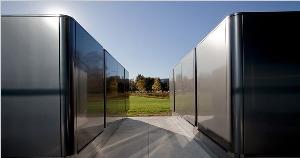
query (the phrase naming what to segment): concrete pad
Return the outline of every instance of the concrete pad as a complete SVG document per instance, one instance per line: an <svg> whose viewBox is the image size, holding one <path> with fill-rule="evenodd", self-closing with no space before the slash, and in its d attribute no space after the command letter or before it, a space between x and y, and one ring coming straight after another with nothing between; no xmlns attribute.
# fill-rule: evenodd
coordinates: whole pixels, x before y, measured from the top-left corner
<svg viewBox="0 0 300 158"><path fill-rule="evenodd" d="M202 158L218 157L211 152L207 147L199 142L199 138L196 137L194 131L195 131L195 127L188 123L188 122L177 116L156 116L152 117L130 117L123 120L115 131L105 143L104 145L98 147L92 157L101 158L195 158L204 157Z"/></svg>
<svg viewBox="0 0 300 158"><path fill-rule="evenodd" d="M149 157L158 158L156 157L179 158L185 157L184 158L206 157L210 157L206 151L201 148L198 143L194 140L194 136L192 133L188 133L185 129L178 125L177 118L175 117L162 117L158 118L155 118L148 123L150 124L149 129L149 140L150 138L149 145Z"/></svg>
<svg viewBox="0 0 300 158"><path fill-rule="evenodd" d="M144 122L137 121L130 119L125 119L122 123L121 125L111 138L108 141L100 151L101 152L97 155L97 157L110 158L140 158L147 157L148 153L148 149L147 124L143 123Z"/></svg>

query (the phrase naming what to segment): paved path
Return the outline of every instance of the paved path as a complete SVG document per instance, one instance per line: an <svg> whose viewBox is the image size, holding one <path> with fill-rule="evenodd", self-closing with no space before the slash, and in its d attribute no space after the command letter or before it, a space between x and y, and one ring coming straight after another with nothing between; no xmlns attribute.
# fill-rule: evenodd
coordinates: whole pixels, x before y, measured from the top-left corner
<svg viewBox="0 0 300 158"><path fill-rule="evenodd" d="M195 158L199 158L203 157L207 158L212 156L201 144L196 141L192 132L193 126L175 116L170 116L168 117L130 117L124 120L120 126L116 131L105 144L97 153L94 157L101 158Z"/></svg>

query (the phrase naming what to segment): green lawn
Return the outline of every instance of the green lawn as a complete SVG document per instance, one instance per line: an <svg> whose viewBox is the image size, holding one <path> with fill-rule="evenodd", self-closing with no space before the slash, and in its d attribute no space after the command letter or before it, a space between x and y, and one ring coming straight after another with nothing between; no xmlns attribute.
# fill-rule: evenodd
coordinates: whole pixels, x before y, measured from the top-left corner
<svg viewBox="0 0 300 158"><path fill-rule="evenodd" d="M157 98L150 98L138 96L130 96L129 99L130 104L129 109L127 113L127 116L131 117L134 116L150 116L165 115L169 115L171 114L170 110L170 106L169 99L167 98L163 99Z"/></svg>

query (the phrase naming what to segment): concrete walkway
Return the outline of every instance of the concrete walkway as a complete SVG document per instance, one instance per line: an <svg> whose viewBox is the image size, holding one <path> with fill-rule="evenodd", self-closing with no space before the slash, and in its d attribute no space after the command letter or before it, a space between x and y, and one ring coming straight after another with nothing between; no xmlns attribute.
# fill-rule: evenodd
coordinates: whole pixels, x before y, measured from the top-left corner
<svg viewBox="0 0 300 158"><path fill-rule="evenodd" d="M99 148L95 155L92 157L103 158L197 158L201 158L216 157L206 149L206 147L197 141L193 133L193 126L181 119L176 116L170 116L168 117L131 117L124 120L119 127L115 132L106 142L103 147Z"/></svg>

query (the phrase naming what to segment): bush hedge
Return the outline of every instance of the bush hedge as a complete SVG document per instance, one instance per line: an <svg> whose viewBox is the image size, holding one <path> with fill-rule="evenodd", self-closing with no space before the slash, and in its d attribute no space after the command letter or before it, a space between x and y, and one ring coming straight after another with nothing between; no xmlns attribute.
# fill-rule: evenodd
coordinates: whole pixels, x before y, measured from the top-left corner
<svg viewBox="0 0 300 158"><path fill-rule="evenodd" d="M169 92L160 92L162 91L158 92L141 92L135 91L137 92L130 92L130 95L135 96L139 96L151 98L160 98L164 99L165 98L169 98Z"/></svg>

